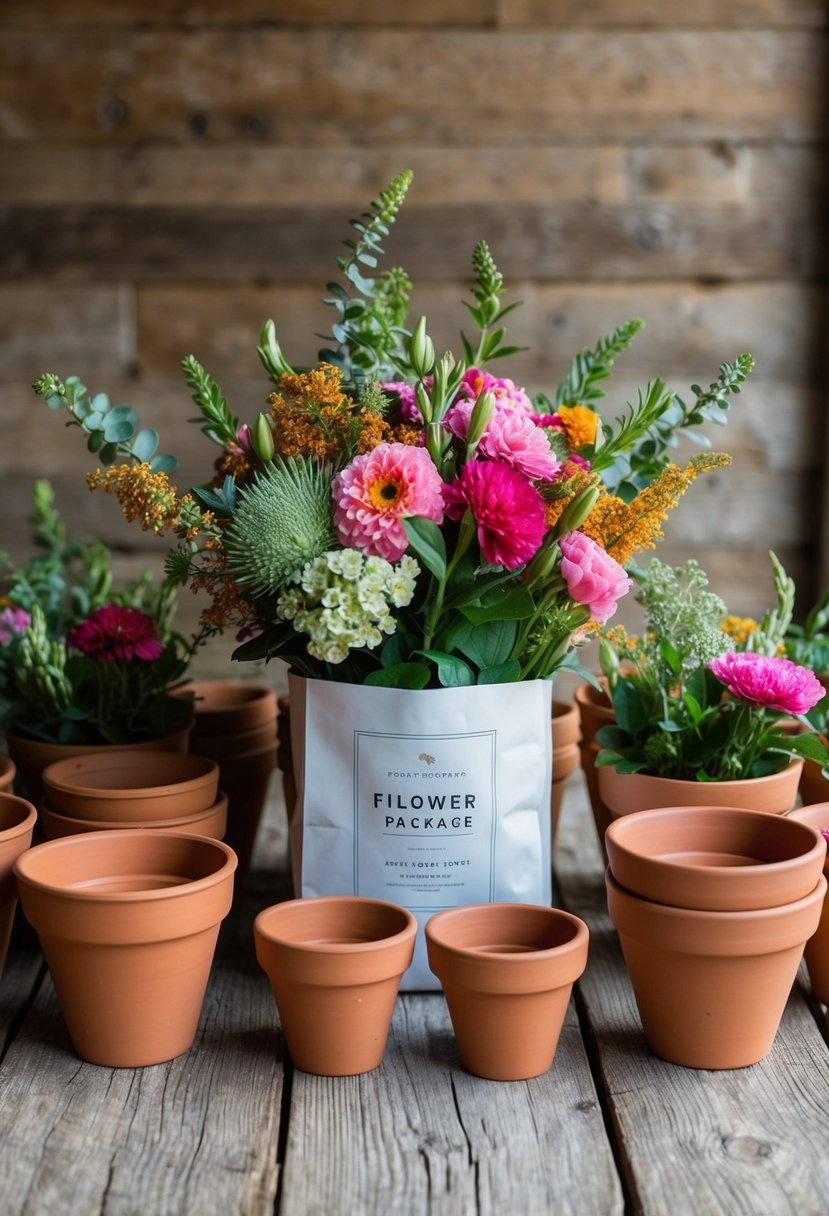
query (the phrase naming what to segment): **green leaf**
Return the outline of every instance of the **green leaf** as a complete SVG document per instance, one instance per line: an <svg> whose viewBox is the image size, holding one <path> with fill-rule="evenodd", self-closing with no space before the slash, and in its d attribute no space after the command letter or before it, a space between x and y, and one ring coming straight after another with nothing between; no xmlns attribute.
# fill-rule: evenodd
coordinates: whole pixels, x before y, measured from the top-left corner
<svg viewBox="0 0 829 1216"><path fill-rule="evenodd" d="M407 539L417 555L429 571L440 581L444 581L446 574L446 553L445 542L441 530L436 523L424 517L414 516L402 520Z"/></svg>
<svg viewBox="0 0 829 1216"><path fill-rule="evenodd" d="M104 431L107 442L118 444L130 439L134 433L138 422L138 416L135 410L127 406L119 406L111 410L104 418Z"/></svg>
<svg viewBox="0 0 829 1216"><path fill-rule="evenodd" d="M617 684L613 692L612 701L617 724L629 734L634 736L648 726L648 716L640 694L637 688L629 681L622 679Z"/></svg>
<svg viewBox="0 0 829 1216"><path fill-rule="evenodd" d="M829 750L816 734L805 733L797 736L781 736L777 742L785 744L785 750L793 752L805 759L814 761L822 766L829 762Z"/></svg>
<svg viewBox="0 0 829 1216"><path fill-rule="evenodd" d="M173 473L177 467L177 461L175 457L169 454L154 456L150 463L152 473L163 472L169 474Z"/></svg>
<svg viewBox="0 0 829 1216"><path fill-rule="evenodd" d="M364 681L365 685L409 689L423 689L430 683L430 670L427 665L418 663L409 662L376 670L368 674Z"/></svg>
<svg viewBox="0 0 829 1216"><path fill-rule="evenodd" d="M477 682L479 685L503 683L519 682L521 674L521 664L516 660L510 660L506 662L480 671Z"/></svg>
<svg viewBox="0 0 829 1216"><path fill-rule="evenodd" d="M132 450L133 454L138 461L143 463L150 460L158 447L159 437L157 432L151 428L143 428L136 436L132 444Z"/></svg>
<svg viewBox="0 0 829 1216"><path fill-rule="evenodd" d="M117 459L119 452L117 443L111 442L105 442L101 447L99 451L99 457L103 465L110 465Z"/></svg>
<svg viewBox="0 0 829 1216"><path fill-rule="evenodd" d="M430 649L416 651L436 664L439 682L444 687L463 687L475 685L475 675L471 668L459 658L442 651Z"/></svg>
<svg viewBox="0 0 829 1216"><path fill-rule="evenodd" d="M484 602L479 605L468 605L460 608L463 616L473 624L477 624L492 620L516 620L527 619L532 616L535 606L531 595L525 588L519 587L512 588L498 587L484 597Z"/></svg>
<svg viewBox="0 0 829 1216"><path fill-rule="evenodd" d="M516 621L496 620L477 625L463 641L457 643L457 648L483 671L498 667L509 659L516 639L518 626Z"/></svg>

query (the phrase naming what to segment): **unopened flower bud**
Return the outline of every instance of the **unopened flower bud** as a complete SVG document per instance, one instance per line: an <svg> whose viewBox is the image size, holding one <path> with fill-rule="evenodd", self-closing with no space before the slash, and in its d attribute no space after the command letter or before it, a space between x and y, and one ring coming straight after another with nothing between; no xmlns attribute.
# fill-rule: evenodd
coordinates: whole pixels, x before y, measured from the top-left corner
<svg viewBox="0 0 829 1216"><path fill-rule="evenodd" d="M275 448L273 433L269 417L264 413L259 413L252 433L252 442L255 453L263 463L270 463L273 459Z"/></svg>
<svg viewBox="0 0 829 1216"><path fill-rule="evenodd" d="M564 535L569 532L577 530L585 521L591 513L599 495L599 488L595 486L589 486L575 496L570 502L560 517L556 531L558 535Z"/></svg>
<svg viewBox="0 0 829 1216"><path fill-rule="evenodd" d="M474 453L494 410L495 402L494 395L486 390L479 394L471 413L468 426L466 440L468 454Z"/></svg>
<svg viewBox="0 0 829 1216"><path fill-rule="evenodd" d="M434 346L426 331L426 317L421 317L418 321L412 334L410 342L410 359L414 372L421 381L432 371L435 363L435 355Z"/></svg>

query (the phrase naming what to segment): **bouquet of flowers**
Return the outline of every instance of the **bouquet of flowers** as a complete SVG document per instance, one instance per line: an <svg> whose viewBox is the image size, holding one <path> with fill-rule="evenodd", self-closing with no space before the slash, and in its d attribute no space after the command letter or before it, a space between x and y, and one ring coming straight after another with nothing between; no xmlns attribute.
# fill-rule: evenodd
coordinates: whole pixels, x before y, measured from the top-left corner
<svg viewBox="0 0 829 1216"><path fill-rule="evenodd" d="M656 776L695 781L728 781L766 776L785 769L793 758L811 759L826 767L829 749L815 734L805 715L826 695L812 671L782 656L794 600L794 585L772 553L777 604L759 623L727 614L723 601L707 589L708 579L694 560L674 569L654 558L645 569L634 569L637 601L645 608L646 628L642 638L630 638L620 626L604 631L600 644L601 667L607 679L616 722L600 729L596 738L603 748L596 758L597 766L614 766L619 773L642 772ZM808 733L791 734L780 715L797 718Z"/></svg>
<svg viewBox="0 0 829 1216"><path fill-rule="evenodd" d="M686 401L655 378L613 423L595 411L613 363L643 324L632 320L573 359L569 374L554 394L531 397L510 379L494 375L486 366L519 349L506 343L503 320L518 304L503 304L503 279L484 241L474 250L472 298L464 303L473 333L461 333L458 351L437 357L423 317L408 329L409 277L397 267L375 275L381 244L403 202L412 174L400 174L357 221L326 297L336 317L318 365L304 371L290 366L271 320L263 325L258 355L273 384L265 410L245 424L234 415L219 385L192 355L182 361L203 433L221 449L209 482L181 495L170 479L175 459L157 455L158 434L139 425L136 411L89 392L79 380L46 373L33 386L50 408L69 412L103 467L89 475L90 488L116 494L126 515L156 533L172 532L178 541L165 562L168 581L211 594L202 618L203 636L231 627L241 640L236 659L282 658L297 673L326 680L414 689L542 679L575 662L573 649L610 616L632 583L623 567L636 552L653 547L667 513L699 474L730 463L726 455L702 451L680 468L668 457L680 434L699 439L700 424L720 422L754 363L748 354L724 364L708 390L695 385Z"/></svg>
<svg viewBox="0 0 829 1216"><path fill-rule="evenodd" d="M113 589L109 552L103 544L67 539L48 481L38 481L34 488L34 541L40 551L20 567L14 567L6 554L0 555L0 725L27 737L62 744L124 743L162 736L186 726L192 715L191 703L168 694L169 685L184 674L189 656L185 642L169 630L176 599L173 587L153 588L147 576L118 592Z"/></svg>

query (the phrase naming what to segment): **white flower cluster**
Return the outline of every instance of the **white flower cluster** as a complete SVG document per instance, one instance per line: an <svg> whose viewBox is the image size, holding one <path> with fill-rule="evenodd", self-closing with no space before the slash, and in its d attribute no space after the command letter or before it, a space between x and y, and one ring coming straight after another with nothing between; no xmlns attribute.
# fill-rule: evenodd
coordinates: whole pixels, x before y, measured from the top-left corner
<svg viewBox="0 0 829 1216"><path fill-rule="evenodd" d="M374 649L388 635L395 633L397 623L391 609L407 606L412 601L420 568L415 558L405 555L395 565L379 557L366 557L354 548L329 552L314 559L288 578L287 587L280 596L276 611L277 618L293 622L295 629L311 638L306 648L311 656L333 664L344 661L350 648Z"/></svg>

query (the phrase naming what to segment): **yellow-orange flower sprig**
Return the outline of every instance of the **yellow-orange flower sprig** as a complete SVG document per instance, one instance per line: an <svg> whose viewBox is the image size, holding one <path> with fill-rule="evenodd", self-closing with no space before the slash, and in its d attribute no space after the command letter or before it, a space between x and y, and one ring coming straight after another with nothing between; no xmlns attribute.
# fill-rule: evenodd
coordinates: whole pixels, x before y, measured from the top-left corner
<svg viewBox="0 0 829 1216"><path fill-rule="evenodd" d="M201 568L191 577L190 586L192 593L205 589L211 597L211 602L200 614L200 628L207 634L219 633L230 627L237 629L255 625L256 617L252 601L243 593L235 579L228 570L223 552L209 542L202 554Z"/></svg>
<svg viewBox="0 0 829 1216"><path fill-rule="evenodd" d="M577 404L572 406L562 405L555 412L560 422L570 450L575 451L583 447L590 446L595 443L598 424L598 416L596 412L584 405Z"/></svg>
<svg viewBox="0 0 829 1216"><path fill-rule="evenodd" d="M152 472L150 464L146 462L132 465L124 464L109 467L104 473L99 469L86 475L88 487L91 492L102 489L107 493L115 493L126 519L131 522L138 520L143 530L161 534L166 530L175 528L183 507L192 502L190 494L180 498L165 472Z"/></svg>
<svg viewBox="0 0 829 1216"><path fill-rule="evenodd" d="M661 526L669 511L675 507L687 488L700 473L729 466L732 458L722 453L705 453L693 457L683 469L671 463L667 465L656 479L629 503L615 496L605 493L600 494L592 511L579 529L604 548L619 564L625 564L637 552L655 547L655 542L663 537Z"/></svg>
<svg viewBox="0 0 829 1216"><path fill-rule="evenodd" d="M756 632L758 628L758 624L753 618L743 617L733 614L729 614L722 619L721 626L722 632L732 639L738 647L746 644L750 635Z"/></svg>
<svg viewBox="0 0 829 1216"><path fill-rule="evenodd" d="M306 455L321 461L338 463L341 459L369 451L390 438L390 428L380 414L356 402L342 391L340 369L324 362L320 367L307 373L285 374L279 379L279 391L269 395L270 413L273 424L275 450L286 457Z"/></svg>

